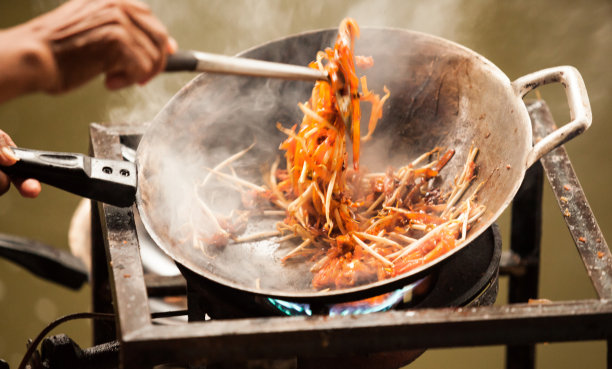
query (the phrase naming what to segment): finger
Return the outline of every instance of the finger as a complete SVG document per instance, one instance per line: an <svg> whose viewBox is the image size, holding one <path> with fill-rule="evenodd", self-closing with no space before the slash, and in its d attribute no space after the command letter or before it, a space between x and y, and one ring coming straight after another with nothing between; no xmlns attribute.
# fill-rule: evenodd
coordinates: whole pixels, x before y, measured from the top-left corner
<svg viewBox="0 0 612 369"><path fill-rule="evenodd" d="M153 63L150 58L144 50L138 46L132 46L132 50L126 51L119 58L115 59L115 63L112 67L107 69L106 74L106 84L108 88L115 89L125 87L137 82L141 83L148 80L152 74L153 67Z"/></svg>
<svg viewBox="0 0 612 369"><path fill-rule="evenodd" d="M108 17L113 19L113 23L108 25L104 29L108 39L112 40L114 49L114 56L108 58L108 64L104 67L107 77L106 84L109 89L116 89L124 87L136 82L143 83L159 72L164 61L165 52L159 49L154 40L137 25L129 14L118 8L108 8L104 12L109 13Z"/></svg>
<svg viewBox="0 0 612 369"><path fill-rule="evenodd" d="M11 138L7 133L0 129L0 147L9 146L16 146L12 139Z"/></svg>
<svg viewBox="0 0 612 369"><path fill-rule="evenodd" d="M107 54L106 54L102 71L106 76L106 87L112 90L129 86L134 83L148 78L153 68L153 62L149 59L151 58L143 48L134 41L134 37L130 33L123 25L116 24L105 27L102 31L103 33L102 37L110 42L112 46Z"/></svg>
<svg viewBox="0 0 612 369"><path fill-rule="evenodd" d="M133 26L134 30L130 34L133 38L133 45L131 49L132 55L131 54L132 64L126 69L132 74L135 81L139 83L144 83L160 72L165 62L165 51L166 45L164 44L162 49L145 33L140 28Z"/></svg>
<svg viewBox="0 0 612 369"><path fill-rule="evenodd" d="M0 165L5 166L9 166L15 164L19 159L14 153L8 146L3 146L5 147L0 148Z"/></svg>
<svg viewBox="0 0 612 369"><path fill-rule="evenodd" d="M153 14L126 10L126 14L137 27L140 28L143 33L145 33L160 50L164 51L169 39L169 36L166 28L160 20L156 18Z"/></svg>
<svg viewBox="0 0 612 369"><path fill-rule="evenodd" d="M49 83L49 85L45 90L49 92L63 92L83 84L98 74L107 72L125 59L124 55L130 47L129 43L131 39L126 28L131 26L131 22L119 7L106 6L100 7L109 1L89 1L94 8L88 9L92 13L76 15L70 18L69 24L53 34L52 48L58 69L58 81Z"/></svg>
<svg viewBox="0 0 612 369"><path fill-rule="evenodd" d="M151 11L150 7L146 4L140 1L132 0L124 0L123 2L123 6L130 9L143 12L146 13L151 13Z"/></svg>
<svg viewBox="0 0 612 369"><path fill-rule="evenodd" d="M110 90L117 90L128 86L133 83L129 79L124 72L119 72L111 74L107 74L105 80L105 86Z"/></svg>
<svg viewBox="0 0 612 369"><path fill-rule="evenodd" d="M5 131L0 130L0 165L6 166L13 165L19 159L13 152L10 148L16 146L10 136L4 132Z"/></svg>
<svg viewBox="0 0 612 369"><path fill-rule="evenodd" d="M4 173L0 171L0 195L1 195L5 193L9 190L10 186L10 180L8 176Z"/></svg>
<svg viewBox="0 0 612 369"><path fill-rule="evenodd" d="M167 53L169 47L170 39L164 26L159 20L150 14L146 14L139 12L128 12L127 14L133 23L142 33L135 34L139 43L151 57L154 65L152 72L148 77L150 78L162 71L165 66ZM142 34L147 38L141 38Z"/></svg>
<svg viewBox="0 0 612 369"><path fill-rule="evenodd" d="M178 50L178 44L176 40L172 37L170 37L169 40L167 48L167 50L166 50L168 54L173 54L177 52Z"/></svg>
<svg viewBox="0 0 612 369"><path fill-rule="evenodd" d="M28 198L34 198L38 196L41 191L41 186L40 182L34 179L30 179L12 178L11 180L21 195L22 196Z"/></svg>

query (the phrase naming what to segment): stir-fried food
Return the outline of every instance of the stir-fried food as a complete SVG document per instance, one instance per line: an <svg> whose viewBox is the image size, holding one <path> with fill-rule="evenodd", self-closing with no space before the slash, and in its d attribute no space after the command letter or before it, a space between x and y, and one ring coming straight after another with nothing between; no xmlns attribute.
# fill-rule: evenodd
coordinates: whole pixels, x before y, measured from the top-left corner
<svg viewBox="0 0 612 369"><path fill-rule="evenodd" d="M372 138L390 92L383 86L383 97L368 88L366 76L358 78L355 67L357 63L362 69L373 65L372 57L354 56L354 44L359 35L359 27L353 19L346 19L341 22L334 47L318 52L310 67L328 72L329 81L317 81L307 102L297 104L303 113L302 121L289 129L278 123L277 128L288 136L279 146L284 153L284 166L280 159L272 165L265 187L251 185L248 207L270 212L281 210L285 219L277 224L277 231L256 237L278 236L283 240L292 238L301 239L281 260L290 267L290 263L312 261L312 286L316 289L338 289L390 278L426 264L453 249L464 240L470 227L484 213L484 207L476 203L477 188L469 195L465 194L476 176L477 148L471 148L462 173L456 178L451 190L443 191L436 179L455 153L452 149L435 148L399 169L390 168L380 173L369 173L359 166L360 143ZM222 244L231 238L236 242L248 241L250 236L241 236L215 218L219 231L205 242ZM371 103L367 134L361 137L361 103ZM235 182L239 181L238 177L221 172L221 165L210 171L220 177L232 177ZM349 162L349 150L352 154L352 166Z"/></svg>
<svg viewBox="0 0 612 369"><path fill-rule="evenodd" d="M309 101L304 104L299 104L304 116L299 128L286 129L279 125L279 129L286 133L288 137L279 147L285 151L286 169L278 170L273 174L280 182L272 186L276 194L286 206L289 217L287 224L302 227L317 236L343 234L357 229L347 209L355 207L354 201L361 195L361 189L350 182L359 175L360 116L360 105L359 80L355 72L353 49L354 40L359 34L359 28L353 20L347 19L341 23L337 40L334 47L318 53L316 61L311 63L311 67L327 71L331 82L319 81L315 84ZM364 98L373 104L370 131L373 131L382 112L382 106L389 94L382 98L368 90L365 84ZM353 146L353 170L348 169L346 131L349 127ZM344 220L338 221L338 216Z"/></svg>

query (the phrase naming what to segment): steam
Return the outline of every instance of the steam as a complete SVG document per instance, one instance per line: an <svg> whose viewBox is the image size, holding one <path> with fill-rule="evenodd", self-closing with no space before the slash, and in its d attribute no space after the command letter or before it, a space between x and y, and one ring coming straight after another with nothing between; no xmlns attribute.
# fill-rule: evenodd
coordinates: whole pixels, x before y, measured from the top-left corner
<svg viewBox="0 0 612 369"><path fill-rule="evenodd" d="M192 196L197 186L197 179L206 176L206 168L210 168L255 141L256 145L251 154L236 164L235 169L240 176L258 184L262 183L262 164L270 163L278 153L277 147L284 137L272 128L278 120L287 127L300 121L296 103L305 100L309 88L297 83L278 94L283 83L270 79L250 90L248 81L240 78L222 78L219 91L199 90L198 98L175 107L173 114L161 109L192 75L161 76L146 86L129 89L115 95L109 115L110 122L140 122L154 120L164 128L150 144L156 148L151 151L153 165L146 166L148 179L163 189L167 197L161 202L150 192L152 208L164 219L171 219L165 232L169 239L184 239L184 225L189 222L201 226L204 232L211 230L202 212L191 215L198 207ZM346 5L299 3L289 6L283 2L268 1L244 2L228 6L225 1L191 2L185 7L163 0L150 0L149 4L170 30L183 31L183 38L178 39L181 48L197 49L231 55L255 45L306 30L335 27L344 16L355 17L361 26L382 26L416 30L458 41L470 33L465 24L474 18L459 0L443 0L439 2L402 2L402 7L392 0L353 2L347 10ZM200 194L215 213L226 215L240 205L239 197L221 181ZM403 100L424 111L435 109L419 98L417 91L403 91L391 88L391 99L385 109L386 115L394 108L392 100L404 92ZM395 75L411 79L410 65L376 59L375 63L387 63ZM390 141L378 140L368 144L370 152L389 152L396 137L385 137ZM410 46L402 44L391 44L386 40L378 46L391 56ZM607 25L594 34L595 44L600 46L611 28ZM423 64L423 78L415 83L427 87L427 64ZM314 54L310 48L308 54L295 57L303 60L313 60ZM372 89L381 92L383 87L368 77ZM429 145L419 144L416 136L416 149L433 148L435 141ZM193 259L203 258L199 249L193 252ZM456 87L447 81L439 89ZM371 162L378 167L385 165L384 160ZM323 42L320 47L330 46L332 42ZM463 162L459 154L453 161ZM240 272L232 267L232 275ZM596 46L591 53L598 53ZM182 14L186 9L191 14ZM284 112L282 117L275 112ZM444 136L453 136L445 131ZM168 140L176 136L176 141Z"/></svg>
<svg viewBox="0 0 612 369"><path fill-rule="evenodd" d="M199 243L192 235L213 235L215 227L195 198L199 197L215 215L228 216L241 205L241 195L229 183L216 178L205 188L198 187L208 170L255 141L255 146L249 154L233 165L238 176L258 184L263 184L263 173L279 153L278 146L285 136L274 128L277 121L287 127L300 122L302 116L296 104L306 100L312 87L309 83L229 77L211 76L213 91L201 84L205 77L200 77L183 90L185 95L171 103L171 111L162 108L193 75L162 75L144 87L136 87L119 92L110 102L109 121L137 124L152 120L157 133L146 140L148 157L140 158L140 185L146 195L143 200L151 218L169 220L156 229L157 236L171 243L182 242L195 245ZM392 1L377 2L376 6L382 13L373 13L365 1L357 3L349 10L300 3L294 8L275 1L241 2L239 8L224 6L219 1L190 3L186 8L161 0L152 0L148 2L170 30L184 30L188 37L178 40L181 48L197 49L231 55L258 44L306 30L336 27L347 14L356 18L362 26L394 26L405 28L406 18L425 31L444 28L446 33L455 33L458 24L440 15L436 23L431 16L425 21L424 14L436 13L439 7L451 7L457 2L445 0L442 5L423 5L405 8L405 14L397 13ZM252 277L253 270L244 270L241 276L231 259L231 249L242 246L232 245L225 256L212 246L203 245L204 250L188 247L183 261L198 260L214 253L216 269L228 264L228 270L214 273L232 275L231 279L246 280ZM314 59L316 51L332 45L336 35L332 32L327 39L320 40L320 45L296 46L290 50L272 49L277 55L255 53L252 57L274 58L282 54L303 64ZM361 42L374 50L378 45L388 53L405 46L370 40ZM295 17L310 17L314 22L305 29L295 29ZM399 75L409 75L405 69L409 66L379 60L382 64L393 65ZM388 141L378 140L369 150L389 151ZM240 37L227 37L227 20L236 15L239 19L232 22L231 34ZM382 85L369 78L370 88L382 93ZM203 22L198 24L184 21L202 13ZM380 168L388 164L384 159L375 162L371 156L369 162ZM257 225L271 230L273 222L258 221ZM203 44L198 32L206 33L205 43L217 39L217 43ZM326 10L333 18L321 19ZM181 14L187 8L192 16ZM262 286L266 288L266 281L261 279ZM219 262L225 257L228 263Z"/></svg>
<svg viewBox="0 0 612 369"><path fill-rule="evenodd" d="M450 38L454 37L461 31L461 12L464 3L459 0L443 0L435 2L402 2L401 7L393 0L351 2L347 4L332 4L324 2L280 2L272 0L239 2L228 5L227 0L195 1L179 4L162 0L147 0L148 4L179 42L180 48L200 50L228 55L233 55L241 51L269 41L308 30L337 27L341 19L347 16L355 18L361 26L392 27L412 29ZM144 87L135 87L115 93L110 100L108 117L111 122L134 123L150 121L165 104L193 75L187 74L160 76Z"/></svg>
<svg viewBox="0 0 612 369"><path fill-rule="evenodd" d="M118 91L110 96L108 103L110 107L108 111L108 121L115 123L126 124L142 124L151 121L155 116L181 87L185 80L184 76L162 75L153 80L146 86L136 86L126 89Z"/></svg>
<svg viewBox="0 0 612 369"><path fill-rule="evenodd" d="M394 27L415 30L453 39L459 34L464 17L463 12L463 0L417 1L401 2L401 6L395 0L382 0L377 2L365 1L356 2L347 12L348 16L354 17L361 26Z"/></svg>
<svg viewBox="0 0 612 369"><path fill-rule="evenodd" d="M242 2L229 7L225 1L217 0L203 2L197 1L182 5L162 0L148 0L147 2L153 11L177 40L181 49L190 49L232 55L256 45L294 33L291 18L283 15L287 12L284 5L275 1ZM195 73L174 73L157 77L145 86L137 86L119 91L109 99L108 119L112 122L139 124L152 120L155 116L181 87L194 77ZM232 38L228 35L239 35ZM207 37L200 37L203 33Z"/></svg>

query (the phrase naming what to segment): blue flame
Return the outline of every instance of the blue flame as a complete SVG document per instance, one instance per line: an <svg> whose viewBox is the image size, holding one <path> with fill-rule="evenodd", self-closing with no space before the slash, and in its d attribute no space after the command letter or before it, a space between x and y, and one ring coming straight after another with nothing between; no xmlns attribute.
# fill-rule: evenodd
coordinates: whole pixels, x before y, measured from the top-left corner
<svg viewBox="0 0 612 369"><path fill-rule="evenodd" d="M407 303L412 299L412 289L422 281L418 281L405 287L386 294L381 296L387 296L380 302L374 303L369 299L346 303L332 304L327 306L330 316L343 315L369 314L370 313L386 311L396 306L402 302ZM298 303L272 298L267 298L268 302L276 309L282 313L289 316L312 316L313 314L310 304L302 303Z"/></svg>

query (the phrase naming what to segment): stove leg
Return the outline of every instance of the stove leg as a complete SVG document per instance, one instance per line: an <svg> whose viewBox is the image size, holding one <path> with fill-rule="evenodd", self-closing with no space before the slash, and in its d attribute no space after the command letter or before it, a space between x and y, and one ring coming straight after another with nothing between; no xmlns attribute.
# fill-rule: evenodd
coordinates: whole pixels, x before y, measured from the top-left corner
<svg viewBox="0 0 612 369"><path fill-rule="evenodd" d="M102 235L99 207L98 202L92 201L91 212L91 274L92 302L92 311L102 313L114 313L110 288L107 261L104 243ZM93 345L97 345L115 340L116 336L115 326L113 322L97 319L93 321Z"/></svg>
<svg viewBox="0 0 612 369"><path fill-rule="evenodd" d="M207 313L202 305L198 295L198 290L194 289L192 284L188 282L187 285L187 294L188 316L188 322L204 321L206 313Z"/></svg>
<svg viewBox="0 0 612 369"><path fill-rule="evenodd" d="M519 256L524 267L524 274L510 274L509 293L509 303L526 302L530 299L538 298L540 248L541 234L542 212L543 168L538 161L527 171L522 184L512 204L511 235L511 251ZM506 369L512 369L516 368L527 369L535 368L535 345L508 345L506 351Z"/></svg>

